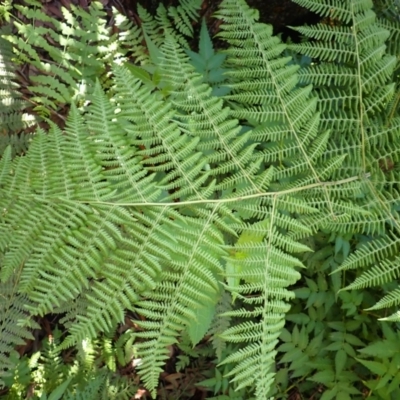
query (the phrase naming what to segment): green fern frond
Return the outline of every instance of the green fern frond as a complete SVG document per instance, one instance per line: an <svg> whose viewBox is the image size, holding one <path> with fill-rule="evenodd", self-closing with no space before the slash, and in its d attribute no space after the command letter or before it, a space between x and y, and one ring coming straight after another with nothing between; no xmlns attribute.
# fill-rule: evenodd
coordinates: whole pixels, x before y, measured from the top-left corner
<svg viewBox="0 0 400 400"><path fill-rule="evenodd" d="M181 33L190 37L193 35L193 27L191 21L198 19L198 13L200 9L202 4L201 0L180 0L180 5L176 7L168 7L168 16L173 20L173 24Z"/></svg>
<svg viewBox="0 0 400 400"><path fill-rule="evenodd" d="M341 269L344 270L361 267L362 266L371 264L381 259L390 258L397 254L398 250L399 243L399 239L395 233L389 232L388 231L388 235L382 238L374 240L362 247L353 254L342 264Z"/></svg>
<svg viewBox="0 0 400 400"><path fill-rule="evenodd" d="M255 133L265 144L266 150L266 159L270 160L269 149L275 148L277 157L275 162L280 164L276 172L276 179L281 181L283 190L285 178L299 174L304 167L287 169L287 175L281 178L279 170L285 170L290 166L286 151L290 151L290 144L293 148L291 156L303 164L310 176L310 181L319 182L322 178L313 166L314 162L310 159L306 150L316 138L319 117L316 113L317 99L312 94L311 86L299 87L297 73L298 66L288 65L289 58L281 56L286 47L278 38L272 36L272 28L263 24L256 23L257 14L242 2L227 1L222 3L222 10L218 15L223 21L219 35L231 45L226 51L227 57L226 63L230 70L227 74L232 92L225 98L232 103L232 116L247 120L250 125L256 125ZM322 147L316 155L321 155L323 151ZM306 185L307 179L298 184Z"/></svg>
<svg viewBox="0 0 400 400"><path fill-rule="evenodd" d="M157 47L161 47L164 35L168 35L174 38L174 40L185 48L189 48L187 38L193 36L193 27L192 22L197 20L200 8L202 3L201 0L181 0L179 6L169 6L167 9L161 2L158 6L156 16L154 17L145 9L142 6L138 5L138 14L142 22L142 28L145 33Z"/></svg>
<svg viewBox="0 0 400 400"><path fill-rule="evenodd" d="M320 0L295 0L295 2L304 7L322 16L327 17L348 23L351 21L353 13L359 13L368 12L372 7L372 0L360 0L352 1L350 8L347 3L337 2L339 1L328 2Z"/></svg>
<svg viewBox="0 0 400 400"><path fill-rule="evenodd" d="M313 65L300 71L302 82L314 84L320 98L317 106L321 112L321 126L331 129L331 137L335 142L331 144L332 148L337 147L336 153L345 148L348 155L347 164L362 166L363 172L367 172L375 156L374 149L368 146L368 129L374 126L377 111L385 109L394 92L394 86L389 80L396 66L396 58L390 55L385 55L385 42L389 36L389 32L378 25L370 1L352 1L347 4L336 2L332 8L321 1L295 1L311 9L316 10L323 15L340 20L340 26L332 26L325 24L320 24L314 27L293 28L307 36L318 39L314 42L289 46L294 50L312 57L318 60Z"/></svg>
<svg viewBox="0 0 400 400"><path fill-rule="evenodd" d="M360 289L372 286L377 286L385 284L385 283L395 281L399 276L399 270L400 266L398 256L394 260L385 260L379 265L375 266L368 270L363 273L360 277L356 278L354 282L350 285L344 288L344 290L355 289Z"/></svg>
<svg viewBox="0 0 400 400"><path fill-rule="evenodd" d="M222 364L234 362L238 364L229 374L238 385L238 390L242 387L255 385L260 398L267 398L273 377L272 369L275 353L273 349L284 323L284 313L288 311L289 305L285 302L294 295L286 289L286 285L297 281L299 274L294 268L302 266L299 260L284 253L279 248L285 241L274 233L274 217L279 214L276 210L276 201L273 201L269 224L265 229L266 239L257 245L249 236L250 244L238 244L231 250L234 255L230 257L230 268L231 272L227 271L227 279L232 278L238 282L242 279L248 283L237 286L227 286L235 298L239 298L251 308L251 312L239 309L223 314L230 317L251 318L248 322L244 322L230 328L220 335L223 340L235 342L250 342L247 346L223 360ZM259 318L263 322L257 323L253 322Z"/></svg>
<svg viewBox="0 0 400 400"><path fill-rule="evenodd" d="M19 12L27 18L33 20L45 21L46 25L37 27L32 24L26 24L15 21L14 25L19 35L2 35L6 40L13 44L17 60L28 63L37 69L37 75L30 78L33 85L29 86L36 106L40 108L55 110L64 105L68 105L73 100L83 100L97 79L107 80L107 69L114 60L121 60L127 52L123 50L124 42L118 44L117 35L111 33L111 28L106 26L106 15L101 4L95 2L91 3L88 12L72 5L71 10L63 9L64 21L59 21L46 15L41 9L42 5L38 2L30 2L29 5L16 5ZM137 34L133 33L129 36L131 26L120 21L119 27L128 30L128 36L139 41ZM47 60L43 61L42 51L48 52Z"/></svg>
<svg viewBox="0 0 400 400"><path fill-rule="evenodd" d="M167 347L175 343L180 331L196 321L195 309L201 304L209 303L218 293L218 283L217 276L223 272L219 260L224 253L217 245L224 242L219 232L212 226L214 217L212 212L207 221L198 222L194 219L190 220L190 225L183 227L177 236L178 242L176 249L170 256L170 260L165 266L161 281L153 291L147 293L147 299L137 302L136 308L137 312L146 317L149 321L136 321L145 331L141 333L139 332L135 335L147 340L137 344L139 356L142 360L139 368L140 374L147 387L152 388L157 387L158 377L164 363L168 356Z"/></svg>
<svg viewBox="0 0 400 400"><path fill-rule="evenodd" d="M13 144L13 155L20 154L28 148L30 138L28 134L21 134L21 131L35 124L35 119L30 115L26 111L28 104L22 97L18 86L15 82L16 78L15 69L12 62L13 57L12 46L7 41L0 37L0 156L9 144Z"/></svg>
<svg viewBox="0 0 400 400"><path fill-rule="evenodd" d="M396 289L391 291L380 300L373 306L368 309L369 310L377 310L386 308L390 308L394 306L398 306L400 303L400 288L396 288Z"/></svg>
<svg viewBox="0 0 400 400"><path fill-rule="evenodd" d="M24 345L26 340L33 339L32 329L39 329L38 325L26 310L26 307L33 304L26 295L17 293L18 281L18 276L22 266L21 264L12 279L5 283L0 282L0 385L3 386L4 380L9 377L16 366L13 360L9 355L14 351L16 345ZM0 258L1 263L3 258Z"/></svg>
<svg viewBox="0 0 400 400"><path fill-rule="evenodd" d="M369 243L361 247L344 261L339 270L371 266L344 289L357 289L390 282L397 280L398 231L400 224L396 210L398 195L398 170L395 166L399 159L399 136L397 106L396 80L393 76L398 66L393 39L397 35L398 22L378 20L372 9L372 1L334 2L330 7L326 2L310 0L304 1L294 1L335 20L335 25L321 24L311 27L293 28L316 41L290 46L293 50L313 57L313 64L299 73L303 85L312 83L319 96L318 109L321 114L321 126L331 129L331 140L325 154L330 157L345 152L347 157L340 170L341 174L367 173L371 175L358 197L358 204L371 214L366 220L359 219L350 209L347 219L340 223L330 223L322 225L330 230L336 229L340 232L359 232L374 236ZM388 294L379 304L378 308L397 304L395 300L396 292Z"/></svg>
<svg viewBox="0 0 400 400"><path fill-rule="evenodd" d="M171 197L177 198L191 194L200 199L211 194L214 187L214 182L207 182L210 174L205 167L207 163L200 151L196 151L196 147L199 142L199 138L188 134L182 134L176 123L171 123L175 118L175 110L156 93L151 93L151 89L145 86L140 87L142 82L129 74L125 68L116 68L115 73L118 92L118 100L121 105L121 116L131 122L123 126L132 138L132 142L142 146L138 153L143 159L142 163L147 166L149 173L157 172L161 178L161 186L166 191L172 191ZM127 99L137 99L139 100L128 103Z"/></svg>
<svg viewBox="0 0 400 400"><path fill-rule="evenodd" d="M3 157L4 179L1 186L11 194L3 199L2 205L7 211L7 220L1 226L2 232L13 230L19 233L3 242L1 249L5 251L1 273L3 281L10 279L18 266L24 265L24 272L21 276L20 293L29 293L29 298L37 305L28 307L38 313L44 314L76 299L82 303L79 314L74 316L75 322L65 346L95 335L96 330L107 331L113 328L117 322L123 320L124 310L137 301L137 293L154 286L160 272L159 259L169 257L161 248L177 217L173 212L162 210L148 210L144 215L138 210L128 211L115 205L100 204L111 200L116 201L120 198L135 200L143 201L145 193L149 202L161 192L147 180L135 187L135 179L139 182L143 174L138 172L135 178L134 167L126 169L129 161L123 153L132 146L127 142L122 142L121 129L116 122L109 102L97 86L93 105L84 119L74 107L64 136L56 127L46 135L38 132L32 144L32 149L26 157L18 158L12 168L14 173L10 175L10 166ZM9 204L17 194L24 195L29 207L23 202L17 202L13 208ZM19 226L17 214L23 210L27 220L25 227ZM131 176L122 184L118 182L118 174ZM120 294L119 300L110 300L117 288ZM99 205L91 207L85 203L95 201ZM137 168L142 168L136 158ZM73 315L76 309L68 309ZM96 321L91 318L98 313ZM29 185L22 184L28 179ZM20 184L22 191L17 191ZM135 157L130 161L135 163Z"/></svg>
<svg viewBox="0 0 400 400"><path fill-rule="evenodd" d="M177 48L173 41L167 39L162 49L163 53L163 58L161 62L161 68L167 84L170 89L171 100L178 109L176 118L181 129L191 136L197 136L200 140L196 147L204 153L211 176L229 175L229 177L218 184L214 190L243 186L248 187L246 191L236 192L235 195L245 195L264 191L268 185L272 177L271 171L266 170L263 174L257 174L262 158L253 156L254 146L248 146L249 134L239 134L241 129L238 125L238 121L230 117L231 110L223 107L223 100L213 96L211 87L201 82L202 78L194 72L183 52Z"/></svg>
<svg viewBox="0 0 400 400"><path fill-rule="evenodd" d="M395 55L399 55L400 53L400 21L391 21L386 18L379 18L378 21L378 25L383 28L389 31L390 35L388 39L388 46L387 51L391 54Z"/></svg>

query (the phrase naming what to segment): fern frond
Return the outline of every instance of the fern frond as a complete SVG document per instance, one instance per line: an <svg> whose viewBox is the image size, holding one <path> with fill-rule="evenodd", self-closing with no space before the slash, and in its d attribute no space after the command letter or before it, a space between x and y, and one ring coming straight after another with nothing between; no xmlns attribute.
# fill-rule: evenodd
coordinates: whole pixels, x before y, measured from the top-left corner
<svg viewBox="0 0 400 400"><path fill-rule="evenodd" d="M15 147L13 147L13 155L20 153L27 149L29 140L28 135L17 135L24 129L35 124L35 119L25 111L28 104L22 97L18 90L18 85L14 82L16 78L15 71L12 61L13 56L12 47L7 41L0 37L0 156L11 142Z"/></svg>
<svg viewBox="0 0 400 400"><path fill-rule="evenodd" d="M201 0L180 0L180 5L176 7L168 7L168 16L173 20L173 24L181 33L186 35L190 37L193 35L193 27L191 21L198 19L198 13L200 9L202 4Z"/></svg>
<svg viewBox="0 0 400 400"><path fill-rule="evenodd" d="M8 377L15 367L14 363L9 356L14 350L16 346L25 344L25 341L33 338L31 331L33 329L39 329L38 325L26 310L26 307L33 304L26 295L17 293L18 279L23 264L21 264L12 278L6 283L0 282L0 385L3 385L3 378ZM0 258L0 266L2 262L2 258Z"/></svg>
<svg viewBox="0 0 400 400"><path fill-rule="evenodd" d="M400 21L391 21L386 18L387 19L381 18L379 18L377 22L379 26L385 29L390 32L390 35L388 39L388 46L387 50L390 54L395 55L396 55L400 54Z"/></svg>
<svg viewBox="0 0 400 400"><path fill-rule="evenodd" d="M145 86L141 86L141 82L135 78L125 69L117 66L115 73L118 92L118 100L121 104L121 116L131 122L123 127L133 139L133 143L144 147L138 153L143 159L142 163L147 166L149 172L157 172L162 176L161 183L164 191L171 191L173 199L191 194L200 199L209 196L212 192L215 185L213 181L207 182L210 174L205 167L207 163L201 152L195 150L200 138L187 134L182 134L176 123L171 123L175 118L175 110L156 93L151 93L151 89ZM128 104L127 99L137 99Z"/></svg>
<svg viewBox="0 0 400 400"><path fill-rule="evenodd" d="M380 300L373 306L368 309L369 310L375 310L393 307L394 306L398 306L400 303L400 288L396 288L396 289L391 291Z"/></svg>
<svg viewBox="0 0 400 400"><path fill-rule="evenodd" d="M233 116L247 120L248 124L257 126L254 132L258 140L262 140L266 149L266 160L270 161L272 154L281 168L276 169L275 177L281 184L280 189L284 189L288 176L300 178L300 174L305 167L309 176L309 180L299 180L298 185L305 185L309 182L318 182L324 178L314 167L306 149L310 146L320 146L315 143L319 118L317 112L317 98L313 96L311 86L300 87L298 83L297 66L287 65L289 58L282 56L286 46L272 35L272 28L256 22L256 13L241 2L227 1L222 3L222 9L218 15L224 22L218 35L232 45L226 50L229 84L232 90L226 98L228 102L232 102ZM299 164L298 168L290 169L291 159L296 159ZM322 146L316 155L320 156L324 150ZM339 167L340 162L336 165L332 165L332 170ZM269 149L274 149L276 153L268 154ZM330 173L329 168L325 170L325 177ZM287 169L284 177L280 171ZM329 203L327 194L324 199ZM321 145L323 140L319 139Z"/></svg>
<svg viewBox="0 0 400 400"><path fill-rule="evenodd" d="M242 278L246 283L239 286L231 285L227 287L232 293L234 298L239 298L250 306L252 310L237 309L224 314L226 316L240 318L249 318L249 321L243 322L228 329L219 336L224 340L235 342L245 342L249 344L238 352L234 353L223 360L222 364L233 362L238 364L229 374L237 384L238 389L247 386L255 385L259 398L267 398L274 374L272 370L275 355L274 348L281 330L284 324L284 314L288 311L289 305L285 302L294 295L286 289L288 283L297 281L299 274L294 268L302 266L299 260L283 252L279 247L288 245L287 241L274 232L275 216L279 215L277 208L278 201L274 199L270 213L270 220L265 229L266 239L256 244L253 239L249 244L236 244L232 251L233 255L230 259L230 271L227 271L227 279L239 282ZM260 318L262 322L254 322ZM238 241L244 241L243 237Z"/></svg>
<svg viewBox="0 0 400 400"><path fill-rule="evenodd" d="M335 229L339 232L359 232L374 236L367 244L361 247L344 261L339 270L368 267L356 280L344 289L357 289L394 281L398 278L397 266L399 219L396 210L397 205L399 176L396 164L399 159L399 137L397 105L396 81L393 76L398 66L396 55L396 45L393 41L397 34L398 22L378 20L372 9L372 1L333 2L330 6L325 2L317 0L294 0L298 3L336 20L334 26L321 24L314 27L293 28L316 41L289 46L294 50L314 58L312 65L300 71L302 85L312 83L319 95L318 109L321 114L321 126L331 129L331 142L327 145L326 157L346 153L347 157L340 170L340 174L371 174L358 196L358 204L371 214L365 222L350 210L346 219L339 223L329 222L329 230ZM384 297L378 308L395 304L396 291Z"/></svg>
<svg viewBox="0 0 400 400"><path fill-rule="evenodd" d="M314 84L320 96L318 107L321 112L321 125L329 129L337 152L350 148L350 155L346 164L359 165L366 173L375 156L374 151L368 147L368 128L374 126L377 110L384 110L394 93L394 85L388 82L396 66L396 58L390 55L385 55L385 43L390 33L378 25L372 9L372 2L351 1L347 4L336 2L333 8L320 1L296 1L296 2L340 21L339 27L320 24L314 27L294 28L307 36L319 39L315 42L289 46L294 50L318 59L315 65L300 71L302 82ZM380 89L380 95L376 96L376 87ZM339 69L343 72L339 77ZM344 146L346 140L348 145Z"/></svg>
<svg viewBox="0 0 400 400"><path fill-rule="evenodd" d="M206 222L192 219L189 225L182 228L177 236L178 243L175 251L171 253L170 260L165 266L161 281L153 291L146 293L148 299L137 302L136 311L150 320L136 322L146 330L135 335L147 340L138 344L138 351L142 361L139 367L140 373L147 387L152 388L157 386L158 378L162 366L168 357L167 346L171 345L176 342L179 332L196 321L195 310L202 304L208 303L218 292L218 283L217 276L222 273L222 268L218 260L225 252L215 245L223 243L222 235L212 226L215 216L211 212Z"/></svg>
<svg viewBox="0 0 400 400"><path fill-rule="evenodd" d="M30 90L38 107L42 106L46 109L56 110L63 105L69 105L72 100L83 100L97 79L107 80L107 69L114 60L121 60L126 52L122 47L126 44L118 42L116 34L111 34L111 28L106 26L106 15L100 3L92 2L87 11L73 5L70 10L63 8L64 21L60 21L46 15L41 9L41 3L31 1L29 5L15 5L19 12L27 18L33 20L45 21L46 25L37 27L32 24L25 24L15 21L14 25L19 35L4 35L5 39L14 45L14 50L17 59L28 63L37 68L37 76L32 76ZM120 23L118 27L127 29L129 34L130 25ZM48 55L47 63L43 60L42 51L46 51ZM134 33L130 37L140 41Z"/></svg>
<svg viewBox="0 0 400 400"><path fill-rule="evenodd" d="M142 23L142 28L145 33L157 47L161 47L164 36L168 35L185 48L189 48L187 38L193 36L193 27L192 22L198 19L198 15L202 4L201 0L180 0L180 5L176 6L169 6L167 9L161 2L158 6L156 16L154 17L146 10L142 6L138 5L138 13Z"/></svg>
<svg viewBox="0 0 400 400"><path fill-rule="evenodd" d="M304 7L320 15L336 19L345 23L349 23L351 21L353 13L361 13L365 11L369 11L372 7L372 0L357 0L351 2L351 8L345 3L340 2L335 0L327 2L322 0L295 0L295 2Z"/></svg>
<svg viewBox="0 0 400 400"><path fill-rule="evenodd" d="M7 218L1 224L2 240L6 237L5 232L11 229L17 234L1 242L3 254L1 274L3 281L8 281L19 266L24 265L24 272L21 276L20 291L29 295L31 303L27 308L37 313L44 314L70 303L72 308L66 308L73 316L74 322L71 334L63 346L69 346L86 337L94 337L97 331L108 331L123 319L125 309L129 308L137 300L139 292L154 287L161 269L159 260L169 256L161 249L178 216L166 210L149 210L144 214L138 210L129 210L113 205L88 206L87 202L104 202L121 198L143 200L145 195L150 200L161 193L151 180L144 179L142 187L139 182L143 176L138 158L132 157L130 168L125 164L130 162L123 152L132 147L128 138L120 136L121 129L115 121L115 115L103 92L97 86L93 105L84 119L74 107L67 124L68 135L64 135L55 127L47 135L37 132L28 156L16 159L13 166L14 175L7 173L10 169L5 156L1 161L5 172L1 187L10 194L2 199L2 206L7 212ZM23 228L18 221L18 215L21 211L26 218L26 224ZM118 182L118 174L130 176L123 184ZM119 299L110 300L117 289L120 293ZM14 196L24 196L25 200L14 202ZM75 314L74 301L78 302L79 313ZM97 320L91 319L96 314Z"/></svg>
<svg viewBox="0 0 400 400"><path fill-rule="evenodd" d="M360 289L372 286L377 286L385 284L385 283L395 281L399 276L399 270L400 266L398 256L394 260L385 260L379 265L373 267L365 272L353 282L348 286L343 289L345 290L356 289Z"/></svg>
<svg viewBox="0 0 400 400"><path fill-rule="evenodd" d="M266 170L262 175L258 173L262 158L253 156L254 146L248 146L249 133L239 134L241 129L238 125L238 121L230 117L231 110L224 108L222 99L212 96L212 88L202 82L202 77L196 74L188 62L188 58L177 47L172 40L167 40L162 49L163 55L161 66L166 82L171 91L171 99L178 109L177 116L179 127L191 136L196 135L200 140L196 147L205 154L211 176L225 175L229 174L229 178L225 179L216 186L215 190L243 186L249 188L245 191L236 192L235 196L261 192L266 189L272 177L271 171Z"/></svg>

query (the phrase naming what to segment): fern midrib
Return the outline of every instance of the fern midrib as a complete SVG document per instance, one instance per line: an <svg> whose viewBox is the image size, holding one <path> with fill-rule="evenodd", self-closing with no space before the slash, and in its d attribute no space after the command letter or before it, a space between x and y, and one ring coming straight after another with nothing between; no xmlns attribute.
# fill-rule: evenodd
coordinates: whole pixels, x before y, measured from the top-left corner
<svg viewBox="0 0 400 400"><path fill-rule="evenodd" d="M271 312L266 309L271 307L269 300L271 299L270 285L269 278L271 274L269 272L269 260L272 253L270 250L272 246L272 242L274 225L274 221L276 213L276 207L277 199L279 195L274 195L272 202L272 208L270 214L270 222L267 236L269 240L265 243L265 247L266 255L264 265L265 265L264 274L264 282L263 295L265 299L263 309L263 321L267 321L267 315ZM264 362L268 357L272 357L270 352L266 353L266 349L268 348L267 334L261 334L262 340L261 350L262 356L260 365L262 381L270 372L271 365ZM265 392L265 397L267 394Z"/></svg>
<svg viewBox="0 0 400 400"><path fill-rule="evenodd" d="M224 150L229 154L231 162L232 160L236 166L240 171L253 188L258 194L262 193L259 188L255 185L254 180L247 172L246 168L242 164L238 162L235 156L232 152L230 146L226 142L224 138L220 133L217 125L215 124L208 111L208 109L202 102L200 97L198 97L198 101L202 108L203 115L206 115L209 122L212 127L214 132L218 137L219 141L223 146ZM191 81L189 78L190 88L195 89ZM198 94L196 91L194 93Z"/></svg>
<svg viewBox="0 0 400 400"><path fill-rule="evenodd" d="M390 220L395 226L396 227L398 232L400 233L400 221L399 221L394 217L392 212L389 206L389 202L383 197L382 192L377 191L376 185L374 185L372 181L368 179L368 186L370 190L374 197L374 200L379 204L381 208L379 209L384 211L387 217L386 221L387 220Z"/></svg>
<svg viewBox="0 0 400 400"><path fill-rule="evenodd" d="M296 139L298 146L315 178L316 182L320 182L320 179L311 161L307 156L307 152L299 138L285 103L281 88L277 82L274 74L270 66L269 60L266 58L265 53L261 44L262 42L259 37L257 33L254 29L254 21L249 20L246 13L242 11L242 15L245 15L247 22L247 26L249 26L254 38L259 51L263 59L265 68L268 70L268 73L275 88L279 101L287 122L293 135ZM326 201L329 206L332 217L335 218L332 204L330 200L328 191L326 189L324 190Z"/></svg>
<svg viewBox="0 0 400 400"><path fill-rule="evenodd" d="M187 276L191 270L195 254L197 254L197 250L200 246L203 237L212 222L213 217L216 213L218 209L219 205L217 204L209 215L207 219L202 226L202 230L199 234L196 241L191 248L191 253L189 258L186 264L187 266L184 270L179 279L176 283L176 289L173 296L170 301L170 307L168 307L168 310L162 321L161 326L158 337L155 342L156 343L155 348L165 347L165 343L161 340L168 335L164 335L163 332L166 329L172 329L168 327L175 314L179 314L179 307L181 304L178 300L179 296L181 293L180 289L186 280ZM151 357L157 361L159 354L156 350ZM158 380L158 374L156 378ZM182 329L184 328L182 325Z"/></svg>
<svg viewBox="0 0 400 400"><path fill-rule="evenodd" d="M73 202L74 204L119 206L128 207L130 206L135 207L180 207L194 205L202 205L217 203L227 203L238 202L243 200L252 199L263 197L269 197L279 195L291 194L320 187L338 186L357 181L362 178L359 176L353 176L342 180L332 181L324 181L303 186L288 189L277 192L266 192L240 196L220 199L212 199L192 200L176 202L147 202L143 203L139 202L115 202L109 201L84 199L80 200L76 199L71 200L71 199L58 196L49 196L45 198L36 194L28 194L24 193L25 198L27 197L34 201L43 202ZM369 178L371 174L365 174L364 178Z"/></svg>
<svg viewBox="0 0 400 400"><path fill-rule="evenodd" d="M160 140L165 150L168 154L170 158L173 162L175 168L179 171L181 175L184 179L186 183L191 189L192 193L196 193L196 194L200 199L204 199L204 197L198 190L191 180L187 178L186 174L181 167L182 163L176 158L175 152L169 150L169 145L163 136L157 133L162 131L166 127L161 126L158 121L154 121L154 117L150 114L148 109L144 107L142 103L138 102L137 104L149 122L150 122L154 132L156 133L156 137ZM179 129L179 128L175 123L175 129ZM165 122L165 117L161 120Z"/></svg>
<svg viewBox="0 0 400 400"><path fill-rule="evenodd" d="M146 203L146 198L141 189L140 185L137 185L135 180L130 172L130 169L126 166L125 155L119 151L119 147L117 146L115 141L111 140L112 138L111 132L114 132L113 126L116 126L114 121L110 120L110 115L105 107L105 103L101 101L100 105L101 109L101 118L105 128L107 128L102 131L107 133L110 140L109 141L113 148L117 159L119 161L119 165L123 167L124 175L127 179L127 183L129 182L135 189L144 203ZM107 103L107 106L111 106L110 103ZM120 134L116 132L116 135Z"/></svg>
<svg viewBox="0 0 400 400"><path fill-rule="evenodd" d="M362 178L368 179L371 175L368 173L363 176L365 177L355 176L335 181L320 181L320 182L298 187L288 189L277 192L266 192L227 198L219 199L214 199L194 200L175 202L148 202L144 203L132 202L122 202L120 203L104 201L84 200L74 200L74 202L84 204L94 204L127 206L140 207L180 207L204 204L202 205L217 203L230 203L263 197L273 197L279 195L288 195L299 192L320 187L341 186L353 182L358 181ZM54 200L64 200L58 197L54 197ZM38 196L31 196L36 200ZM46 201L46 199L40 199Z"/></svg>
<svg viewBox="0 0 400 400"><path fill-rule="evenodd" d="M259 188L255 185L253 177L249 175L246 169L242 164L238 162L235 155L232 153L231 148L224 138L221 134L218 126L214 121L215 118L210 114L209 109L203 102L201 98L198 94L197 87L193 83L193 78L188 74L184 68L180 68L179 74L184 78L184 80L190 88L189 92L190 92L192 96L195 95L197 102L201 107L201 111L202 115L206 116L208 122L212 128L212 130L217 136L220 144L222 144L222 147L236 166L256 192L262 193ZM175 53L176 59L180 58L175 46L173 48ZM222 102L222 99L217 101Z"/></svg>
<svg viewBox="0 0 400 400"><path fill-rule="evenodd" d="M352 22L352 26L351 28L354 32L354 38L356 59L357 65L357 77L356 75L357 83L359 107L359 122L361 138L362 168L365 174L366 168L365 143L366 139L365 138L364 119L364 115L363 94L361 77L360 50L360 45L358 39L356 28L356 20L355 16L354 5L351 0L350 5Z"/></svg>

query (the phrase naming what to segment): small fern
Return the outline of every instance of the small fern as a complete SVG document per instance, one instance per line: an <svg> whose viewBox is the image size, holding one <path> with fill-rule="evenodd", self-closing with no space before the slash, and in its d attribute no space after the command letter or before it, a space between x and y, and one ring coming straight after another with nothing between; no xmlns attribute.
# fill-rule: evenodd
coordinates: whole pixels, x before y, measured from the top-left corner
<svg viewBox="0 0 400 400"><path fill-rule="evenodd" d="M12 52L12 46L5 39L0 37L0 115L1 119L0 124L0 154L2 154L7 146L12 144L12 151L13 155L22 153L27 150L30 138L30 134L24 134L23 130L27 129L35 124L35 119L27 112L28 102L24 100L18 90L19 88L16 82L16 77L14 68L12 64L13 53ZM3 32L7 32L7 28L3 28Z"/></svg>
<svg viewBox="0 0 400 400"><path fill-rule="evenodd" d="M58 110L74 101L83 104L96 79L106 82L108 70L112 62L121 58L125 54L124 43L128 39L140 40L137 32L128 30L132 27L121 17L117 18L117 26L120 30L119 36L111 33L111 27L107 26L106 15L100 3L92 2L87 12L71 4L71 10L62 7L64 21L59 21L46 15L42 8L42 4L33 0L28 0L25 5L17 5L16 8L30 23L14 21L14 26L18 34L11 34L3 36L14 46L15 58L16 62L28 64L34 71L30 75L31 84L29 88L31 95L30 100L35 106L36 111L46 116L53 111ZM41 26L35 26L36 21L42 21ZM121 29L128 29L124 33ZM45 51L46 57L42 57Z"/></svg>
<svg viewBox="0 0 400 400"><path fill-rule="evenodd" d="M85 340L79 344L77 354L73 362L65 362L60 351L57 347L61 339L61 333L57 328L50 336L42 341L41 349L33 354L28 360L25 356L18 364L18 373L14 373L13 377L6 379L6 384L8 388L7 399L19 399L29 395L27 391L31 391L37 398L44 399L63 398L72 400L87 399L112 399L127 400L136 393L136 387L123 378L113 374L114 371L106 366L101 366L99 362L94 360L97 353L104 354L106 347L100 340L92 341ZM34 387L26 388L34 381Z"/></svg>

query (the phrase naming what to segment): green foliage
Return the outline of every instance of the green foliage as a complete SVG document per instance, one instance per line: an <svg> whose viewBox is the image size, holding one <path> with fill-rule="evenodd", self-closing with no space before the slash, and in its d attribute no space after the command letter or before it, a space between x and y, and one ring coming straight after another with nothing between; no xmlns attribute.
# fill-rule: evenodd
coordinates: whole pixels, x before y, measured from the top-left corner
<svg viewBox="0 0 400 400"><path fill-rule="evenodd" d="M396 47L389 45L387 55L385 41L389 38L393 39L395 30L388 31L381 22L377 22L375 14L371 9L373 2L363 1L350 9L338 5L332 13L318 2L306 2L300 3L316 9L320 7L322 14L338 18L337 26L320 25L310 28L297 28L300 32L312 38L320 39L317 43L309 42L304 44L291 46L294 50L319 58L319 62L307 69L303 75L303 83L313 83L320 97L321 124L330 127L333 141L330 152L334 154L349 153L345 167L353 171L365 172L373 171L373 175L366 188L371 197L370 203L365 205L373 212L373 217L359 222L356 226L337 228L338 232L375 234L375 238L360 248L341 265L340 270L353 269L369 265L374 266L365 271L345 289L356 289L376 285L382 285L399 278L397 263L399 225L396 205L398 201L397 173L398 149L396 145L400 124L398 104L391 101L397 96L398 84L395 71L399 60L389 51L397 51ZM398 291L394 290L388 294L371 309L378 309L396 304L400 301ZM337 71L344 71L344 67L347 74L336 75L335 79L330 78ZM391 320L398 320L397 313L384 319ZM394 80L388 79L394 75Z"/></svg>
<svg viewBox="0 0 400 400"><path fill-rule="evenodd" d="M45 116L73 102L84 104L97 78L107 84L107 75L111 64L118 60L123 60L126 52L124 46L129 39L132 45L141 40L136 30L132 29L126 18L116 14L116 27L120 30L119 34L111 32L111 26L107 26L106 14L102 9L102 4L95 2L91 2L88 12L71 4L71 10L62 7L64 19L60 21L46 15L42 8L42 4L34 0L28 0L25 5L16 5L15 8L31 23L13 22L18 34L3 35L5 39L13 44L14 54L14 63L21 64L25 63L36 70L36 74L31 76L31 84L29 88L31 95L29 99L35 106L35 110Z"/></svg>
<svg viewBox="0 0 400 400"><path fill-rule="evenodd" d="M138 389L125 379L114 375L109 363L116 362L116 354L108 354L107 347L107 340L99 339L93 341L85 340L78 344L74 360L69 362L62 359L62 355L58 347L61 337L61 331L55 330L52 335L43 340L41 350L35 353L28 359L25 355L19 362L17 368L13 371L13 375L4 380L5 386L9 388L6 398L10 400L24 398L29 395L27 391L33 381L35 386L29 389L35 395L28 398L47 400L69 399L67 400L130 399ZM100 366L105 361L106 366ZM15 353L11 353L12 357L15 357ZM124 341L123 335L120 341Z"/></svg>
<svg viewBox="0 0 400 400"><path fill-rule="evenodd" d="M0 37L0 46L1 50L0 55L0 153L1 155L9 144L13 144L13 155L16 153L20 154L28 148L29 135L23 134L19 136L15 135L34 124L34 118L26 112L27 103L18 91L18 86L14 81L16 77L14 67L12 61L12 46L4 38ZM8 32L7 27L1 31ZM4 4L3 8L7 9L7 4ZM0 6L0 14L2 9Z"/></svg>
<svg viewBox="0 0 400 400"><path fill-rule="evenodd" d="M42 398L119 398L124 383L112 381L116 367L135 359L142 382L154 397L172 345L184 351L176 367L184 369L199 353L191 348L208 339L219 363L201 384L213 390L216 399L287 398L295 389L307 398L336 399L362 398L366 389L377 398L398 397L397 324L378 325L374 311L389 307L391 315L380 318L397 322L400 318L396 306L400 303L399 276L399 138L400 134L398 52L399 21L393 17L394 2L378 9L379 20L370 1L296 1L333 22L295 28L308 40L288 46L272 33L272 27L258 22L258 14L241 0L223 0L216 15L222 22L218 36L228 44L225 51L216 51L203 21L197 53L188 46L193 31L191 20L197 18L200 1L182 1L178 7L167 9L160 5L154 17L140 7L141 29L117 15L120 31L112 35L100 5L92 2L88 12L72 7L62 23L43 14L38 3L16 7L25 17L47 23L42 26L14 22L20 36L6 35L18 59L39 70L30 89L35 103L46 113L66 105L71 108L64 128L51 123L48 132L38 128L28 150L13 158L8 146L0 160L0 323L0 380L20 397L32 377ZM57 313L66 335L45 346L40 356L19 359L13 347L29 339L37 317ZM126 332L116 342L110 338L128 313L136 316L135 330ZM77 349L74 365L63 362L61 353L71 347ZM12 90L5 98L18 99ZM43 50L52 62L43 62ZM13 111L12 107L0 111L5 115Z"/></svg>

